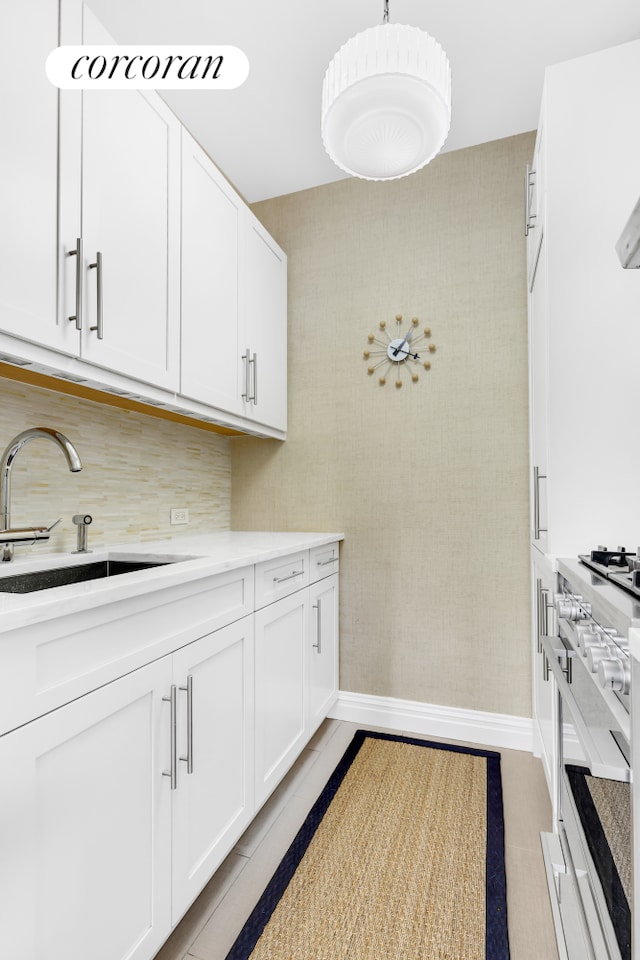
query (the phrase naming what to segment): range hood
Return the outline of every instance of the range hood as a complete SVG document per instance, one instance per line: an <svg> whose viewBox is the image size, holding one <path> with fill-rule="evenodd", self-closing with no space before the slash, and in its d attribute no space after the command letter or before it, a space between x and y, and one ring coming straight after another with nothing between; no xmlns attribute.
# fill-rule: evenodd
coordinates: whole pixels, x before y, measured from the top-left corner
<svg viewBox="0 0 640 960"><path fill-rule="evenodd" d="M620 237L616 244L616 250L623 268L640 268L640 198L635 206L627 223L624 228Z"/></svg>

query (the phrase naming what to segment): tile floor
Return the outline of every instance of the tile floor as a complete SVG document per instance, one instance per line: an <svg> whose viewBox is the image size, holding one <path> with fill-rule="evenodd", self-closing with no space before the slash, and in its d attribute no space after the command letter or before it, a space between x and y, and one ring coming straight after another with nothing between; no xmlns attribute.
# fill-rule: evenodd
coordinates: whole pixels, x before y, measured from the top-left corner
<svg viewBox="0 0 640 960"><path fill-rule="evenodd" d="M238 933L359 725L328 719L318 731L291 771L248 829L157 955L155 960L224 960ZM547 789L540 761L523 751L501 750L505 827L508 916L511 960L558 960L539 839L540 830L550 830L551 812Z"/></svg>

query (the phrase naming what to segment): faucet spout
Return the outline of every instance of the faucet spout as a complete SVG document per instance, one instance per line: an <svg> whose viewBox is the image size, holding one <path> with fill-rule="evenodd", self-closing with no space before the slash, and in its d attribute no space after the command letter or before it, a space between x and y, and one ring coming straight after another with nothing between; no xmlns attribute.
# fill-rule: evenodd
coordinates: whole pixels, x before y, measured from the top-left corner
<svg viewBox="0 0 640 960"><path fill-rule="evenodd" d="M0 543L2 543L2 533L11 530L10 502L11 498L11 470L16 457L20 450L31 440L41 438L48 439L56 444L62 451L66 459L70 472L79 472L82 468L82 463L76 449L66 436L54 429L43 427L36 427L24 431L16 436L5 449L0 460L0 521L1 525L0 536ZM4 541L2 560L11 560L13 555L13 543Z"/></svg>

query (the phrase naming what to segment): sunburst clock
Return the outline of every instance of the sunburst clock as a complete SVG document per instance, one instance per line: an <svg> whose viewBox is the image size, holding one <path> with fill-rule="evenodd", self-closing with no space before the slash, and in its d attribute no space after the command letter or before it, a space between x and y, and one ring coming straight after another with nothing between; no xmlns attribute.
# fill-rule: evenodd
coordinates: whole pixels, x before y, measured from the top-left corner
<svg viewBox="0 0 640 960"><path fill-rule="evenodd" d="M371 377L379 370L378 384L384 386L389 376L395 376L395 387L400 388L403 384L403 372L408 373L412 382L418 382L420 370L428 371L431 367L430 356L435 353L436 347L431 341L431 328L418 329L420 323L418 317L413 317L403 333L403 315L395 315L396 328L395 336L390 336L385 320L379 323L380 335L369 334L368 339L369 346L363 353L364 359L368 361L367 372Z"/></svg>

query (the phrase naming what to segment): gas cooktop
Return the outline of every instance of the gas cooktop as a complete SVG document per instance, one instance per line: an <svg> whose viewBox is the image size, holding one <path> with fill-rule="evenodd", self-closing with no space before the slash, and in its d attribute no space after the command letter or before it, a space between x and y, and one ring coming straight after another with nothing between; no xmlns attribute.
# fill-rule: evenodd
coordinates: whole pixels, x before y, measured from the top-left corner
<svg viewBox="0 0 640 960"><path fill-rule="evenodd" d="M634 553L627 551L625 547L618 547L614 550L610 550L602 545L588 554L579 555L579 560L588 567L636 597L640 597L640 548Z"/></svg>

